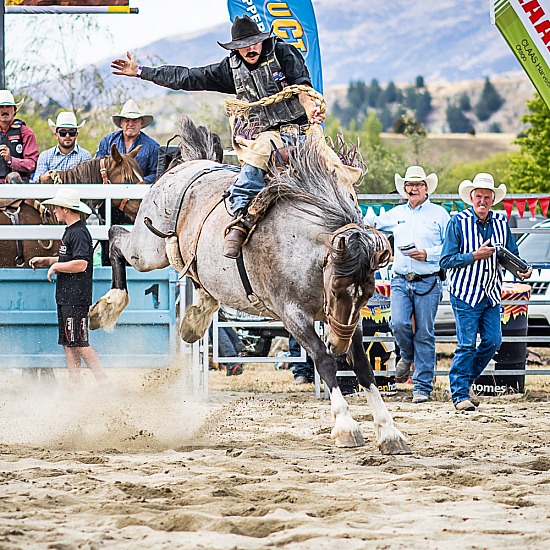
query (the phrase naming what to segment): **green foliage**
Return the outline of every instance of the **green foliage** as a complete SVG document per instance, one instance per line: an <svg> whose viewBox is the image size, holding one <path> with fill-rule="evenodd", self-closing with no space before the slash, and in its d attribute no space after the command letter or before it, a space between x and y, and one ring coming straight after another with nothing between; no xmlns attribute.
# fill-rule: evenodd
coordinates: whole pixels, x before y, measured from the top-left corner
<svg viewBox="0 0 550 550"><path fill-rule="evenodd" d="M504 101L488 78L487 76L479 102L475 105L475 113L479 120L482 121L488 120L490 116L500 109Z"/></svg>
<svg viewBox="0 0 550 550"><path fill-rule="evenodd" d="M458 99L458 106L462 112L470 112L472 109L471 103L469 95L465 92L463 93L462 93Z"/></svg>
<svg viewBox="0 0 550 550"><path fill-rule="evenodd" d="M424 88L425 87L424 78L423 76L417 76L415 82L415 87L418 89Z"/></svg>
<svg viewBox="0 0 550 550"><path fill-rule="evenodd" d="M513 154L509 153L497 153L481 161L470 162L466 163L457 163L440 172L437 193L446 194L456 194L460 183L464 180L472 180L477 173L484 172L492 174L497 185L504 181L507 173L510 160ZM512 185L508 190L510 193L516 191Z"/></svg>
<svg viewBox="0 0 550 550"><path fill-rule="evenodd" d="M368 167L368 171L358 189L358 193L386 193L394 191L394 175L396 171L401 170L405 162L403 155L400 151L390 146L385 146L380 139L381 124L373 110L371 110L360 129L343 130L343 134L347 143L359 143L359 150L364 162ZM339 121L333 116L328 115L325 124L325 134L336 144L339 129Z"/></svg>
<svg viewBox="0 0 550 550"><path fill-rule="evenodd" d="M535 94L534 98L526 102L529 112L522 117L522 121L530 126L523 133L515 142L519 145L519 152L511 156L508 174L505 179L506 185L513 185L515 190L523 192L550 193L550 111L539 95Z"/></svg>

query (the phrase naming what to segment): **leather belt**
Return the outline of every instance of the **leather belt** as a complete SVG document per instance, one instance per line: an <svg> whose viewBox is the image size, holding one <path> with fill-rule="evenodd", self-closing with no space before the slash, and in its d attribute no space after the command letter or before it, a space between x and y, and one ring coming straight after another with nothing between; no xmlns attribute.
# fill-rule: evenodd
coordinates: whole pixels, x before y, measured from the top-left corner
<svg viewBox="0 0 550 550"><path fill-rule="evenodd" d="M412 282L417 282L423 280L423 279L435 276L439 276L439 272L429 274L421 275L413 273L401 274L397 274L400 276L406 279L407 281Z"/></svg>

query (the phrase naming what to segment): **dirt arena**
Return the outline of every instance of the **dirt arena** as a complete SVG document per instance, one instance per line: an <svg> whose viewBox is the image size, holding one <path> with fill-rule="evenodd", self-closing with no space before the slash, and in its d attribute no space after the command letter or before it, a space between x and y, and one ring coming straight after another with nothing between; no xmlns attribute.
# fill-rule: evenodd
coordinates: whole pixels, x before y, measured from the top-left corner
<svg viewBox="0 0 550 550"><path fill-rule="evenodd" d="M176 369L153 371L109 371L109 385L98 387L87 371L81 387L69 388L65 371L56 371L58 383L51 388L25 382L20 372L0 370L0 548L97 549L169 549L253 549L280 547L292 549L427 548L547 548L550 544L550 378L528 378L528 394L521 398L485 398L477 413L457 413L443 397L445 378L440 381L437 400L423 405L410 404L410 387L385 400L397 424L409 440L413 456L383 457L375 447L371 413L361 394L348 399L367 439L365 448L339 450L330 442L330 405L313 397L313 387L290 387L292 377L289 371L275 371L271 365L248 366L243 376L228 378L221 372L212 372L209 402L189 393L189 380Z"/></svg>

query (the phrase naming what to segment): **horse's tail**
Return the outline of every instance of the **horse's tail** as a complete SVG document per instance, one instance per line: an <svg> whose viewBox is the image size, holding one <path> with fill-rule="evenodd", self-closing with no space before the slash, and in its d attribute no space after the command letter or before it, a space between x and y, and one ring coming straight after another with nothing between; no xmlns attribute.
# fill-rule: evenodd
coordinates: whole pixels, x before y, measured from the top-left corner
<svg viewBox="0 0 550 550"><path fill-rule="evenodd" d="M180 130L181 142L180 148L181 154L181 158L183 162L202 159L211 160L218 162L223 162L223 149L220 138L217 134L211 132L204 126L197 127L191 119L187 116L183 116L181 122Z"/></svg>

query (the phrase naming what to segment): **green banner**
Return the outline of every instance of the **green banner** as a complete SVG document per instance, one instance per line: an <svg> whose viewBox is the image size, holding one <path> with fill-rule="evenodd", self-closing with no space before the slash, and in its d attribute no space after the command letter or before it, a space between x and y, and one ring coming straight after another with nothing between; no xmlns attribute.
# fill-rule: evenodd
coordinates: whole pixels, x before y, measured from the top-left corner
<svg viewBox="0 0 550 550"><path fill-rule="evenodd" d="M506 41L546 104L550 107L550 0L491 0L491 17L493 22L504 37Z"/></svg>

